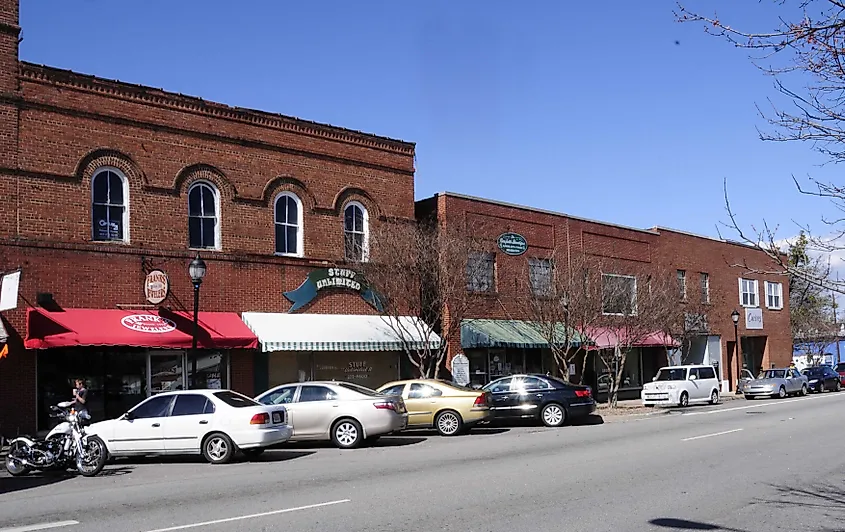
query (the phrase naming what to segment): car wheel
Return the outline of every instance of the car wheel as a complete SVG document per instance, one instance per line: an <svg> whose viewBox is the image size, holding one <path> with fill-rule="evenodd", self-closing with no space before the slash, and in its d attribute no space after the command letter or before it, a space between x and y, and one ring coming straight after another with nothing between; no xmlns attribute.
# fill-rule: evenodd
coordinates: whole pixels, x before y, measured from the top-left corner
<svg viewBox="0 0 845 532"><path fill-rule="evenodd" d="M235 447L231 439L226 435L222 433L213 433L206 437L203 443L202 454L207 461L212 464L224 464L230 462L235 452Z"/></svg>
<svg viewBox="0 0 845 532"><path fill-rule="evenodd" d="M802 385L802 388L800 394L802 396L807 396L809 392L808 393L808 389L806 385Z"/></svg>
<svg viewBox="0 0 845 532"><path fill-rule="evenodd" d="M711 393L710 400L710 405L714 405L718 404L719 400L719 395L717 390L713 390Z"/></svg>
<svg viewBox="0 0 845 532"><path fill-rule="evenodd" d="M689 398L688 393L685 391L681 393L679 400L679 406L681 407L685 407L689 406Z"/></svg>
<svg viewBox="0 0 845 532"><path fill-rule="evenodd" d="M841 382L839 381L837 381L835 386L835 390L836 392L840 392L841 390Z"/></svg>
<svg viewBox="0 0 845 532"><path fill-rule="evenodd" d="M463 422L460 415L456 412L449 410L440 412L436 417L434 423L436 429L441 436L452 436L457 434L463 429Z"/></svg>
<svg viewBox="0 0 845 532"><path fill-rule="evenodd" d="M750 401L754 399L754 396L746 395L744 395L745 399Z"/></svg>
<svg viewBox="0 0 845 532"><path fill-rule="evenodd" d="M544 425L548 427L560 427L566 422L566 411L562 405L555 403L548 403L542 410L541 415L541 419Z"/></svg>
<svg viewBox="0 0 845 532"><path fill-rule="evenodd" d="M824 382L821 382L818 389L819 393L823 393L827 390L826 389Z"/></svg>
<svg viewBox="0 0 845 532"><path fill-rule="evenodd" d="M777 394L780 399L782 399L786 397L786 390L784 386L781 386L779 389L778 394Z"/></svg>
<svg viewBox="0 0 845 532"><path fill-rule="evenodd" d="M363 439L363 431L361 425L353 419L341 419L334 424L331 433L331 439L335 446L341 449L353 449L359 446Z"/></svg>
<svg viewBox="0 0 845 532"><path fill-rule="evenodd" d="M249 459L254 459L258 457L264 453L265 448L253 448L249 449L242 449L241 452Z"/></svg>

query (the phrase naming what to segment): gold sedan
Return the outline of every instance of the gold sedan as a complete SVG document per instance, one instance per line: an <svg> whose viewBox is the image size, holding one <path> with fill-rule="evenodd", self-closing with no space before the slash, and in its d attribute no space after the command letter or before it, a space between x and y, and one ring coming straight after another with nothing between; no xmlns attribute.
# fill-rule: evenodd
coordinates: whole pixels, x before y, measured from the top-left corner
<svg viewBox="0 0 845 532"><path fill-rule="evenodd" d="M427 379L396 381L385 384L376 390L385 395L402 396L408 412L408 428L435 428L441 435L450 436L458 434L491 417L490 405L491 397L489 392L454 386L444 381Z"/></svg>

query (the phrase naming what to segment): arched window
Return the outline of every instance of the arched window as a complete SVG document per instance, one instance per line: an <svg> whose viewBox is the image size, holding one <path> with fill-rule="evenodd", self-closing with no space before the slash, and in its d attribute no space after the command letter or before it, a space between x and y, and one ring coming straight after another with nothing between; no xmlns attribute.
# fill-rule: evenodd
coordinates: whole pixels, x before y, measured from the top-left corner
<svg viewBox="0 0 845 532"><path fill-rule="evenodd" d="M276 198L274 208L275 242L275 254L299 257L303 256L303 221L302 204L297 196L288 192L282 192Z"/></svg>
<svg viewBox="0 0 845 532"><path fill-rule="evenodd" d="M349 202L344 209L344 232L345 254L346 259L352 261L366 261L368 257L368 214L363 205L357 202Z"/></svg>
<svg viewBox="0 0 845 532"><path fill-rule="evenodd" d="M189 247L195 249L220 249L219 199L219 194L215 186L205 181L198 181L191 185L189 192Z"/></svg>
<svg viewBox="0 0 845 532"><path fill-rule="evenodd" d="M92 177L92 239L96 241L117 241L128 242L129 238L128 182L124 174L115 168L105 167L97 170Z"/></svg>

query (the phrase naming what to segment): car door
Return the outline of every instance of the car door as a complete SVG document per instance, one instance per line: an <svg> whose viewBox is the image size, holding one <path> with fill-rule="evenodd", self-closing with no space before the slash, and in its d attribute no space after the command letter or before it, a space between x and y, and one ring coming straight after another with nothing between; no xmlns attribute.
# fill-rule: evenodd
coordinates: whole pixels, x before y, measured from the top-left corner
<svg viewBox="0 0 845 532"><path fill-rule="evenodd" d="M442 396L442 391L424 383L416 383L410 383L407 389L407 399L405 399L406 407L408 411L408 426L426 427L432 426L435 412L438 401L437 397Z"/></svg>
<svg viewBox="0 0 845 532"><path fill-rule="evenodd" d="M789 369L787 377L787 392L792 393L799 392L801 389L804 382L803 377L797 369Z"/></svg>
<svg viewBox="0 0 845 532"><path fill-rule="evenodd" d="M162 424L169 414L174 399L174 395L156 395L139 404L127 414L116 421L112 444L115 454L156 454L165 452L164 437Z"/></svg>
<svg viewBox="0 0 845 532"><path fill-rule="evenodd" d="M177 395L169 416L162 421L165 449L167 453L172 454L199 452L202 438L208 433L211 427L215 410L214 403L204 395L187 393Z"/></svg>
<svg viewBox="0 0 845 532"><path fill-rule="evenodd" d="M511 391L511 384L514 377L506 377L492 382L485 388L492 393L492 409L498 417L508 417L519 413L514 412L516 393Z"/></svg>
<svg viewBox="0 0 845 532"><path fill-rule="evenodd" d="M520 414L528 414L539 411L539 407L545 403L546 397L550 390L547 384L538 378L529 376L519 378L515 378L511 384L511 388L516 394L516 408Z"/></svg>
<svg viewBox="0 0 845 532"><path fill-rule="evenodd" d="M686 389L689 394L689 398L690 402L696 402L700 401L707 396L707 392L703 391L704 386L702 386L700 378L699 368L690 368L687 376Z"/></svg>
<svg viewBox="0 0 845 532"><path fill-rule="evenodd" d="M302 385L294 402L291 416L294 429L294 437L310 439L328 435L331 423L339 410L340 405L337 393L325 386L317 385Z"/></svg>
<svg viewBox="0 0 845 532"><path fill-rule="evenodd" d="M839 378L838 373L831 368L825 366L824 370L825 376L826 388L831 390L835 390L839 382Z"/></svg>

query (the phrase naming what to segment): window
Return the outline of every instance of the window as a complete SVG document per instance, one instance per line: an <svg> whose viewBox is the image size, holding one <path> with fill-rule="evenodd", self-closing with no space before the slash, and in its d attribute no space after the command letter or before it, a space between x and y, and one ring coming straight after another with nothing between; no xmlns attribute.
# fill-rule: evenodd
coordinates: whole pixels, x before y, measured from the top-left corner
<svg viewBox="0 0 845 532"><path fill-rule="evenodd" d="M381 391L381 394L387 396L401 396L405 386L403 383L398 385L392 386Z"/></svg>
<svg viewBox="0 0 845 532"><path fill-rule="evenodd" d="M366 261L368 256L368 213L361 203L351 202L344 208L344 240L345 258L350 261Z"/></svg>
<svg viewBox="0 0 845 532"><path fill-rule="evenodd" d="M677 279L678 283L679 295L682 300L686 300L687 296L686 275L686 270L677 270Z"/></svg>
<svg viewBox="0 0 845 532"><path fill-rule="evenodd" d="M511 383L514 378L508 377L493 382L484 387L484 388L492 393L498 393L509 392Z"/></svg>
<svg viewBox="0 0 845 532"><path fill-rule="evenodd" d="M329 388L320 386L303 386L301 389L300 396L297 402L311 402L331 400L337 399L337 394Z"/></svg>
<svg viewBox="0 0 845 532"><path fill-rule="evenodd" d="M409 399L417 399L433 397L437 397L442 395L441 391L431 386L423 384L414 383L410 385L409 395Z"/></svg>
<svg viewBox="0 0 845 532"><path fill-rule="evenodd" d="M128 182L123 174L116 169L110 168L103 168L96 171L92 178L92 239L96 241L128 241Z"/></svg>
<svg viewBox="0 0 845 532"><path fill-rule="evenodd" d="M709 274L701 272L700 275L701 302L705 304L710 304L710 295Z"/></svg>
<svg viewBox="0 0 845 532"><path fill-rule="evenodd" d="M344 388L369 397L376 397L383 395L369 388L349 382L335 382L333 384L339 387Z"/></svg>
<svg viewBox="0 0 845 532"><path fill-rule="evenodd" d="M636 315L637 311L636 278L632 276L628 276L611 274L602 274L602 310L604 314L617 315Z"/></svg>
<svg viewBox="0 0 845 532"><path fill-rule="evenodd" d="M783 308L783 287L782 283L765 282L766 287L767 307L770 309L774 309L778 310Z"/></svg>
<svg viewBox="0 0 845 532"><path fill-rule="evenodd" d="M744 278L740 278L739 282L740 290L740 304L745 307L759 307L758 296L758 281Z"/></svg>
<svg viewBox="0 0 845 532"><path fill-rule="evenodd" d="M173 400L173 395L168 395L166 396L155 396L140 404L135 409L131 411L134 419L141 419L163 417L167 416L171 404Z"/></svg>
<svg viewBox="0 0 845 532"><path fill-rule="evenodd" d="M232 407L238 408L256 406L260 406L260 404L245 396L236 392L230 391L214 392L215 397L228 405Z"/></svg>
<svg viewBox="0 0 845 532"><path fill-rule="evenodd" d="M198 415L205 413L206 407L208 400L204 395L186 394L184 395L178 395L172 410L171 416Z"/></svg>
<svg viewBox="0 0 845 532"><path fill-rule="evenodd" d="M697 380L700 377L698 368L690 368L689 370L689 374L687 378L691 379L694 375Z"/></svg>
<svg viewBox="0 0 845 532"><path fill-rule="evenodd" d="M280 255L295 256L299 257L303 256L302 204L299 198L291 193L283 192L277 196L274 209L275 233L275 253Z"/></svg>
<svg viewBox="0 0 845 532"><path fill-rule="evenodd" d="M467 289L471 292L495 292L495 255L492 253L484 253L474 252L469 254L467 262Z"/></svg>
<svg viewBox="0 0 845 532"><path fill-rule="evenodd" d="M543 295L547 296L553 293L552 283L553 275L553 267L551 259L529 258L529 280L531 288L533 294L538 295Z"/></svg>
<svg viewBox="0 0 845 532"><path fill-rule="evenodd" d="M288 404L293 402L294 395L297 387L295 386L289 386L287 387L279 388L261 398L260 402L266 405Z"/></svg>
<svg viewBox="0 0 845 532"><path fill-rule="evenodd" d="M515 391L522 391L545 390L549 389L549 385L537 377L524 377L521 379L514 379L512 382L512 389Z"/></svg>
<svg viewBox="0 0 845 532"><path fill-rule="evenodd" d="M189 188L189 247L195 249L220 249L219 226L219 196L217 190L212 184L205 182L196 182Z"/></svg>
<svg viewBox="0 0 845 532"><path fill-rule="evenodd" d="M716 379L715 370L711 366L706 368L699 368L699 375L701 379Z"/></svg>

